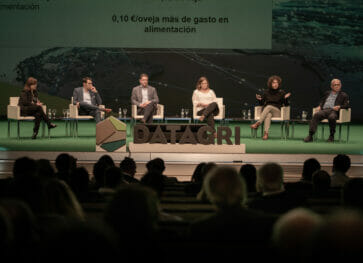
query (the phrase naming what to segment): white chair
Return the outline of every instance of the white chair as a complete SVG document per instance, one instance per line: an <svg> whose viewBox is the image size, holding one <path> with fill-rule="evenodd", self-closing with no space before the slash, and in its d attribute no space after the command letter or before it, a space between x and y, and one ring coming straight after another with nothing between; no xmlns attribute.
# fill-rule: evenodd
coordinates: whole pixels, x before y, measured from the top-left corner
<svg viewBox="0 0 363 263"><path fill-rule="evenodd" d="M164 105L160 104L157 104L157 110L156 114L153 115L153 120L163 120L164 118ZM139 120L143 118L145 116L141 115L138 115L137 110L137 105L131 105L131 116L133 120Z"/></svg>
<svg viewBox="0 0 363 263"><path fill-rule="evenodd" d="M216 101L218 105L219 111L218 115L214 116L214 119L217 120L224 120L225 118L225 105L223 103L223 98L215 98L218 100ZM193 117L194 121L195 121L199 120L200 116L201 115L197 115L197 104L195 103L193 103Z"/></svg>
<svg viewBox="0 0 363 263"><path fill-rule="evenodd" d="M336 122L339 126L339 141L341 141L341 132L342 126L344 123L347 127L347 135L346 142L350 141L349 140L350 127L351 117L351 108L347 108L349 109L340 109L339 112L339 120L338 118ZM322 134L321 138L323 141L324 137L324 124L328 123L328 119L324 119L320 122L323 124L321 130L322 128ZM318 107L314 107L312 112L313 116L317 111L318 113Z"/></svg>
<svg viewBox="0 0 363 263"><path fill-rule="evenodd" d="M18 106L19 98L20 97L10 97L9 100L9 104L7 107L8 130L8 137L10 137L11 121L16 121L17 123L17 137L19 140L20 136L20 122L23 121L32 121L36 118L32 116L21 116L21 109L19 105ZM42 105L42 107L45 113L46 113L46 105ZM42 126L42 131L43 133L42 138L44 135L44 122ZM49 134L49 129L48 131L48 136Z"/></svg>
<svg viewBox="0 0 363 263"><path fill-rule="evenodd" d="M281 124L281 138L285 137L286 140L288 133L288 123L290 119L290 114L291 110L290 106L284 106L280 109L281 111L281 115L278 117L273 117L272 116L271 121L276 122L280 122ZM263 106L255 106L254 111L254 120L259 122L262 111ZM257 131L253 132L252 130L252 134L254 135L255 138L257 135ZM263 134L263 130L261 125L261 137Z"/></svg>
<svg viewBox="0 0 363 263"><path fill-rule="evenodd" d="M90 115L79 115L79 113L77 105L74 105L73 102L73 96L71 99L71 104L69 104L69 108L70 116L69 114L70 128L70 134L74 136L72 137L78 137L78 121L86 120L90 120L94 119L94 117ZM105 112L103 111L101 111L101 119L102 121L105 117ZM105 105L99 105L99 108L104 109L105 107Z"/></svg>

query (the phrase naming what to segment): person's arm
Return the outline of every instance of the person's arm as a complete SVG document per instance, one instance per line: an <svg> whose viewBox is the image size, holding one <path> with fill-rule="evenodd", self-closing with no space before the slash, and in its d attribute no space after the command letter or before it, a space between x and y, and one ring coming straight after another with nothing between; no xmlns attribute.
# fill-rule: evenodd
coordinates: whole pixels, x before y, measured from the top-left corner
<svg viewBox="0 0 363 263"><path fill-rule="evenodd" d="M325 92L327 93L324 93L324 95L321 100L319 105L320 109L322 109L328 96L329 96L329 92Z"/></svg>
<svg viewBox="0 0 363 263"><path fill-rule="evenodd" d="M134 88L133 88L131 97L131 101L132 105L135 105L140 106L141 102L138 101L137 92L137 87L136 87Z"/></svg>
<svg viewBox="0 0 363 263"><path fill-rule="evenodd" d="M212 90L210 90L212 95L213 102L217 102L217 100L215 92Z"/></svg>
<svg viewBox="0 0 363 263"><path fill-rule="evenodd" d="M77 89L76 87L73 92L73 103L75 106L78 102L79 104L79 99Z"/></svg>
<svg viewBox="0 0 363 263"><path fill-rule="evenodd" d="M19 106L31 106L32 104L32 102L30 98L29 100L28 92L21 92L19 100Z"/></svg>
<svg viewBox="0 0 363 263"><path fill-rule="evenodd" d="M155 88L151 88L153 89L153 97L151 101L154 102L156 103L154 104L158 104L159 102L159 100L156 89Z"/></svg>
<svg viewBox="0 0 363 263"><path fill-rule="evenodd" d="M197 90L194 90L192 97L192 101L193 105L198 105L199 101L198 99Z"/></svg>
<svg viewBox="0 0 363 263"><path fill-rule="evenodd" d="M95 94L95 98L97 106L101 105L102 104L102 100L99 94L99 92L95 92L97 93L93 93Z"/></svg>
<svg viewBox="0 0 363 263"><path fill-rule="evenodd" d="M346 109L350 107L349 102L349 97L348 95L344 93L345 94L341 94L344 95L342 104L340 106L341 109Z"/></svg>

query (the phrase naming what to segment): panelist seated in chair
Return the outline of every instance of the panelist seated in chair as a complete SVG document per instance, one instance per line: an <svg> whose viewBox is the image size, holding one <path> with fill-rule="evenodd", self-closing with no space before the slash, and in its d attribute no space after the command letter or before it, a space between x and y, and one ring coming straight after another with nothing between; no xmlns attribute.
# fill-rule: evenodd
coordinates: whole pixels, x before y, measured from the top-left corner
<svg viewBox="0 0 363 263"><path fill-rule="evenodd" d="M208 126L212 128L214 132L214 136L216 137L215 126L214 116L219 115L219 109L215 92L211 88L210 90L208 79L202 75L197 82L196 87L193 93L192 99L193 105L196 105L197 109L197 116L200 116L199 120L202 121L206 120Z"/></svg>
<svg viewBox="0 0 363 263"><path fill-rule="evenodd" d="M38 133L41 120L42 120L48 125L48 129L54 128L57 126L54 124L52 124L44 111L42 107L43 104L39 101L37 89L37 79L33 78L34 77L29 77L26 82L24 88L21 93L19 100L20 112L22 116L34 116L34 125L32 139L36 139Z"/></svg>
<svg viewBox="0 0 363 263"><path fill-rule="evenodd" d="M282 80L279 76L272 75L274 76L269 77L267 84L268 89L264 91L263 95L256 94L256 98L259 102L259 104L263 106L262 112L259 120L255 123L251 125L251 128L256 129L264 122L264 131L263 140L267 140L272 117L281 117L281 108L283 105L286 106L288 105L288 99L291 95L291 93L287 93L283 90L280 87Z"/></svg>
<svg viewBox="0 0 363 263"><path fill-rule="evenodd" d="M345 109L349 108L349 97L346 93L341 91L342 85L340 79L333 79L331 82L331 90L327 91L322 98L318 107L318 111L314 114L310 123L309 130L309 134L304 140L305 142L309 142L313 141L313 136L316 131L319 122L324 119L328 119L330 130L330 135L327 142L334 142L334 137L336 125L336 122L339 117L339 113L340 109Z"/></svg>
<svg viewBox="0 0 363 263"><path fill-rule="evenodd" d="M153 115L157 112L157 104L159 103L159 99L155 88L148 85L149 76L144 73L140 75L139 82L141 84L133 88L131 97L131 101L132 105L137 105L137 114L145 116L140 120L144 123L152 123L153 119Z"/></svg>
<svg viewBox="0 0 363 263"><path fill-rule="evenodd" d="M83 85L82 87L75 88L73 92L73 105L77 105L78 109L79 115L89 115L94 117L96 122L97 123L101 121L101 111L107 112L107 113L111 111L111 109L105 108L100 108L101 103L102 105L102 100L97 89L93 85L91 77L86 77L82 79Z"/></svg>

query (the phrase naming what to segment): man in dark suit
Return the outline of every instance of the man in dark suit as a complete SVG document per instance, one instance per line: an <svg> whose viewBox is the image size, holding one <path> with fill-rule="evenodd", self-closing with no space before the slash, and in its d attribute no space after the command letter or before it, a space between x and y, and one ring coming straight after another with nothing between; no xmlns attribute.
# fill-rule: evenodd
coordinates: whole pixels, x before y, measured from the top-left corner
<svg viewBox="0 0 363 263"><path fill-rule="evenodd" d="M137 114L143 114L144 116L142 120L143 123L152 123L153 118L153 114L155 114L157 109L157 104L159 103L159 99L155 88L148 85L148 75L143 73L140 77L139 81L140 85L133 88L131 97L131 101L133 105L137 105Z"/></svg>
<svg viewBox="0 0 363 263"><path fill-rule="evenodd" d="M349 98L347 94L341 91L341 81L338 79L333 79L331 82L331 90L326 92L323 97L318 107L318 111L314 114L311 122L310 123L309 134L304 140L305 142L309 142L313 141L313 136L316 131L319 122L324 119L328 119L330 130L330 135L327 142L334 142L334 137L336 125L336 121L339 116L339 109L345 109L349 108Z"/></svg>
<svg viewBox="0 0 363 263"><path fill-rule="evenodd" d="M86 77L82 79L83 87L79 87L74 89L73 96L73 104L78 106L79 111L79 115L90 115L94 117L96 122L97 123L101 121L101 111L109 112L112 110L105 108L103 109L99 107L102 103L101 97L96 89L93 85L91 77Z"/></svg>

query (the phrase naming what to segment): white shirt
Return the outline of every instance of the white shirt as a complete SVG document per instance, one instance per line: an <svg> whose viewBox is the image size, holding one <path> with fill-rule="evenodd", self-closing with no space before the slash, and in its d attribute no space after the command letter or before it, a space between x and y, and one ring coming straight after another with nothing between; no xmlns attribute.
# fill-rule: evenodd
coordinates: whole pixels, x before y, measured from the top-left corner
<svg viewBox="0 0 363 263"><path fill-rule="evenodd" d="M83 102L87 103L88 104L92 105L91 96L89 91L85 91L83 88Z"/></svg>
<svg viewBox="0 0 363 263"><path fill-rule="evenodd" d="M199 103L208 104L212 103L213 102L217 102L216 96L213 90L211 89L210 88L208 92L203 92L197 89L195 90L194 90L192 98L193 105L195 105ZM201 110L202 109L206 107L197 107L197 111Z"/></svg>
<svg viewBox="0 0 363 263"><path fill-rule="evenodd" d="M144 103L148 101L148 88L146 87L147 88L142 87L142 103Z"/></svg>

